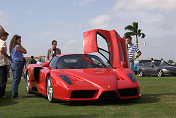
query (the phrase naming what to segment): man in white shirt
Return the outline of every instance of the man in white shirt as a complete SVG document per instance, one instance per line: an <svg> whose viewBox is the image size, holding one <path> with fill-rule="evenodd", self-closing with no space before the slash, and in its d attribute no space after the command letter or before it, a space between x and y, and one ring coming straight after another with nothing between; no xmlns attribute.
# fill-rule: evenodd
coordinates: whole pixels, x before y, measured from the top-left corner
<svg viewBox="0 0 176 118"><path fill-rule="evenodd" d="M9 34L8 33L1 30L0 33L0 97L5 97L4 94L5 96L5 91L7 79L7 65L9 64L8 60L11 60L11 57L7 55L7 47L6 42L5 42Z"/></svg>
<svg viewBox="0 0 176 118"><path fill-rule="evenodd" d="M134 68L133 70L134 66L134 62L142 53L141 52L137 47L137 46L132 43L132 38L133 37L130 36L126 37L126 39L128 46L127 44L129 58L130 66L131 71L134 71ZM137 55L135 57L135 53L136 51Z"/></svg>

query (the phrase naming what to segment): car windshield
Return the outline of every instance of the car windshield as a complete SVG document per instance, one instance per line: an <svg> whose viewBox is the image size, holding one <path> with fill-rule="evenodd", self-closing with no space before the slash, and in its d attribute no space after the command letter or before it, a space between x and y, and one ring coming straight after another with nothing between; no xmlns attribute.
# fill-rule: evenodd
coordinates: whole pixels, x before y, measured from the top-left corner
<svg viewBox="0 0 176 118"><path fill-rule="evenodd" d="M161 64L159 65L164 66L171 66L169 64L165 62L161 62Z"/></svg>
<svg viewBox="0 0 176 118"><path fill-rule="evenodd" d="M104 63L99 57L94 55L78 54L75 54L71 55L67 55L60 57L59 61L57 63L57 67L55 68L60 69L77 69L92 68L105 68L107 67Z"/></svg>
<svg viewBox="0 0 176 118"><path fill-rule="evenodd" d="M158 67L161 66L161 62L154 62L154 65ZM151 61L151 63L152 63L152 62Z"/></svg>
<svg viewBox="0 0 176 118"><path fill-rule="evenodd" d="M154 62L154 65L158 67L161 66L171 66L165 62L161 62L157 61L159 62Z"/></svg>

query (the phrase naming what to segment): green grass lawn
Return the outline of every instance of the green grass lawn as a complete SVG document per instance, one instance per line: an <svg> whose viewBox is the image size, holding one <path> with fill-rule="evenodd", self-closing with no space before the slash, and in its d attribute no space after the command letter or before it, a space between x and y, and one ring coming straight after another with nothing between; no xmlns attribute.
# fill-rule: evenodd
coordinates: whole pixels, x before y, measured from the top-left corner
<svg viewBox="0 0 176 118"><path fill-rule="evenodd" d="M24 97L19 99L10 99L11 87L11 80L9 80L7 86L6 95L9 98L4 99L0 99L0 116L3 118L60 118L176 118L176 77L168 76L170 77L164 77L160 78L156 77L137 77L141 88L141 93L142 95L140 99L132 100L107 100L92 102L75 102L77 103L63 102L49 103L46 98L41 95L37 94L27 94L25 88L25 82L23 78L21 82L19 88L19 95Z"/></svg>

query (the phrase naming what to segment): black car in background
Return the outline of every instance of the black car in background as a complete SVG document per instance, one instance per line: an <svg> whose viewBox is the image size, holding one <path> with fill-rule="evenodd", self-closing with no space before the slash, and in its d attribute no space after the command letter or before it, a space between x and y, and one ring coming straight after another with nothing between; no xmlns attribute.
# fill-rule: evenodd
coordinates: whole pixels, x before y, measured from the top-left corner
<svg viewBox="0 0 176 118"><path fill-rule="evenodd" d="M153 62L148 62L144 64L146 65L143 65L143 66L139 68L139 76L150 75L150 76L153 75L158 75L156 76L161 77L167 75L176 75L176 67L172 66L165 62L157 61Z"/></svg>

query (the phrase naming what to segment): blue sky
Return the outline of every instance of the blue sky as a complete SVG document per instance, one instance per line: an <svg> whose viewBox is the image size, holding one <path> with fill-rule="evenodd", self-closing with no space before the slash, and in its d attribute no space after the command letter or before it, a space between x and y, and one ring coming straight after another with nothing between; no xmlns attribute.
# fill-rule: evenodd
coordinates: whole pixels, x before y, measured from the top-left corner
<svg viewBox="0 0 176 118"><path fill-rule="evenodd" d="M58 46L62 51L63 54L74 53L83 53L83 32L94 29L101 29L108 30L115 29L122 37L125 32L124 27L130 24L135 21L139 22L139 26L146 35L146 38L142 39L139 39L140 47L139 47L143 54L139 59L146 59L151 57L159 59L162 57L166 60L171 59L176 60L176 37L176 17L175 13L176 9L176 0L0 0L0 23L10 35L7 41L8 46L11 38L14 34L18 34L22 36L22 43L29 53L24 56L29 56L33 55L35 56L46 55L46 51L51 45L51 41L54 39L58 41ZM133 40L135 43L135 36ZM146 43L146 46L143 44Z"/></svg>

